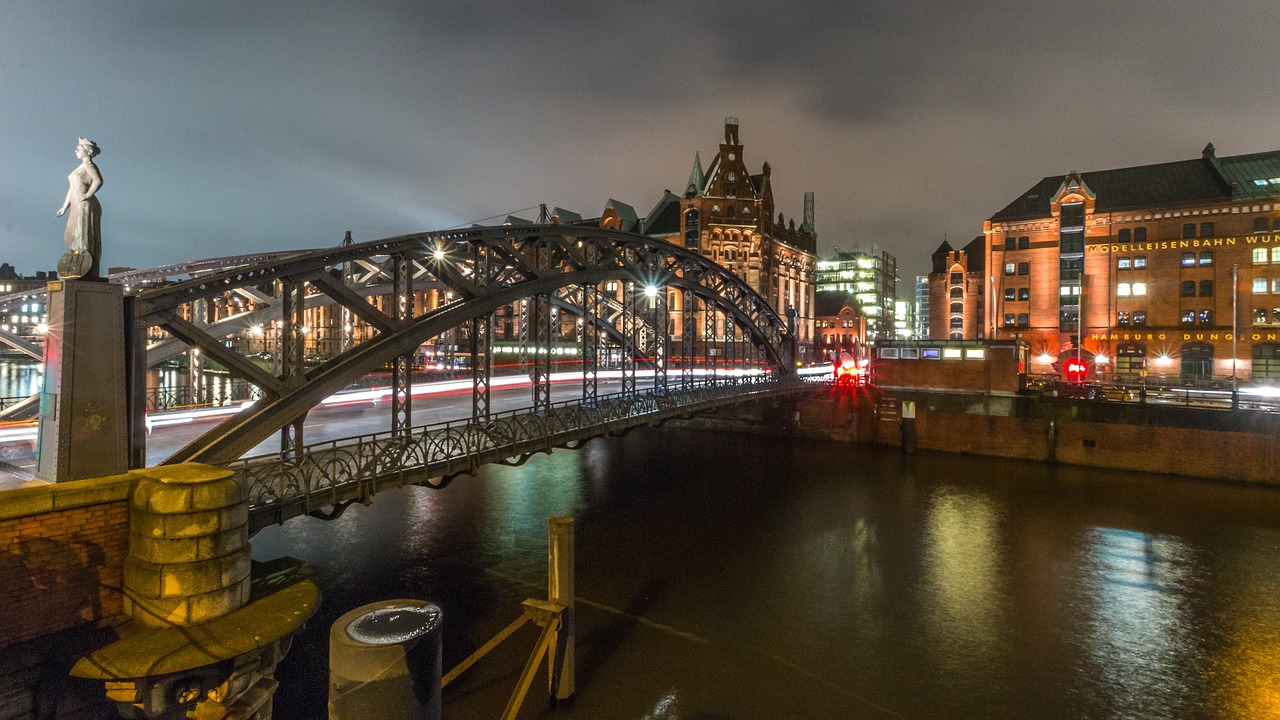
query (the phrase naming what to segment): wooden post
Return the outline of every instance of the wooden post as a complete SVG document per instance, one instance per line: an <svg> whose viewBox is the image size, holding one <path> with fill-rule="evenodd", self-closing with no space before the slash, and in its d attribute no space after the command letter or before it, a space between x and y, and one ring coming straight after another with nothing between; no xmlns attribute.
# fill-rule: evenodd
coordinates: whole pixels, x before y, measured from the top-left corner
<svg viewBox="0 0 1280 720"><path fill-rule="evenodd" d="M574 532L573 518L568 517L556 517L549 520L548 541L548 601L564 607L559 628L556 634L552 650L549 677L549 693L552 704L571 698L575 691L575 664L574 641L575 616L574 605Z"/></svg>

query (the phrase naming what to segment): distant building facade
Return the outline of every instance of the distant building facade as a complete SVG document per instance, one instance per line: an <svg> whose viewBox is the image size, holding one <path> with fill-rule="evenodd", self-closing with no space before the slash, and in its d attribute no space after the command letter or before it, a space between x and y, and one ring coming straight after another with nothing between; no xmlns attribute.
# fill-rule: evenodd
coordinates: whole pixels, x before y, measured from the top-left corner
<svg viewBox="0 0 1280 720"><path fill-rule="evenodd" d="M985 309L985 278L986 245L984 236L979 236L957 251L945 239L932 255L932 271L928 277L929 289L929 338L933 340L970 340L983 338L982 320Z"/></svg>
<svg viewBox="0 0 1280 720"><path fill-rule="evenodd" d="M0 318L0 330L31 339L39 339L47 325L47 305L43 297L34 294L30 297L18 297L6 303ZM10 296L15 294L45 290L49 281L57 279L57 273L53 271L39 271L30 276L20 275L10 263L0 263L0 297Z"/></svg>
<svg viewBox="0 0 1280 720"><path fill-rule="evenodd" d="M929 289L929 282L927 274L915 277L915 332L914 337L920 339L930 339L930 327L929 314L930 310Z"/></svg>
<svg viewBox="0 0 1280 720"><path fill-rule="evenodd" d="M984 331L994 339L1022 338L1032 345L1032 371L1047 371L1060 354L1073 350L1097 357L1098 368L1121 376L1178 375L1191 382L1231 376L1280 382L1280 151L1219 158L1210 144L1198 158L1154 165L1045 177L984 223L991 301L973 317L964 314L965 338Z"/></svg>
<svg viewBox="0 0 1280 720"><path fill-rule="evenodd" d="M867 357L867 346L868 342L866 317L862 313L859 305L851 294L836 291L818 292L815 297L816 354L818 362L839 359L841 352L847 352L856 359Z"/></svg>
<svg viewBox="0 0 1280 720"><path fill-rule="evenodd" d="M874 247L870 252L858 250L851 252L837 251L833 258L817 261L817 288L819 292L831 292L848 293L853 296L866 319L869 338L877 340L888 340L895 337L894 321L895 303L897 296L897 276L896 257Z"/></svg>
<svg viewBox="0 0 1280 720"><path fill-rule="evenodd" d="M761 294L784 317L794 316L802 359L814 352L814 303L817 235L814 225L813 193L806 193L803 219L798 227L795 218L788 219L776 211L771 182L771 166L765 162L760 173L751 174L745 163L737 118L725 118L723 139L716 155L705 170L697 153L682 197L667 192L647 217L635 221L639 231L690 249L721 264Z"/></svg>

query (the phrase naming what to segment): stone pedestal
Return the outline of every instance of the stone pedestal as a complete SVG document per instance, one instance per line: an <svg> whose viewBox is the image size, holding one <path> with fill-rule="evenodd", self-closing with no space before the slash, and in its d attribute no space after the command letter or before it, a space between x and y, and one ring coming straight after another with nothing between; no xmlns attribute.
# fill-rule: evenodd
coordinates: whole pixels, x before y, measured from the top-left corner
<svg viewBox="0 0 1280 720"><path fill-rule="evenodd" d="M131 492L129 552L123 567L124 608L132 620L116 628L121 638L81 659L72 670L72 676L103 681L107 696L116 703L123 717L153 720L270 720L276 682L272 676L278 662L287 653L293 635L315 611L320 600L318 588L306 578L302 563L282 558L271 566L253 565L248 537L248 495L242 482L228 469L192 463L135 471L140 480Z"/></svg>
<svg viewBox="0 0 1280 720"><path fill-rule="evenodd" d="M44 481L58 482L119 474L128 471L128 416L126 402L125 316L122 287L110 283L85 281L53 281L48 284L48 326L44 350L44 382L40 405L39 445L36 477Z"/></svg>

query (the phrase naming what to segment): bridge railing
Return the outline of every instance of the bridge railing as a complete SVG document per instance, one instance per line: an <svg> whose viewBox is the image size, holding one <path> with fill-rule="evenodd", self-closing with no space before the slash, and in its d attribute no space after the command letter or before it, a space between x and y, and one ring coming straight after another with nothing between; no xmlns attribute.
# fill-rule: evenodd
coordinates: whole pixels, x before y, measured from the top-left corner
<svg viewBox="0 0 1280 720"><path fill-rule="evenodd" d="M353 499L366 499L382 488L417 483L442 488L455 473L473 472L482 464L519 458L668 417L703 409L751 395L809 386L799 379L780 380L770 375L743 375L700 379L688 386L676 385L601 396L591 405L578 400L557 402L542 410L531 408L492 414L487 422L468 418L415 427L399 434L389 431L311 444L290 457L277 454L240 459L227 465L248 482L252 513L270 515L272 519L251 523L258 527Z"/></svg>

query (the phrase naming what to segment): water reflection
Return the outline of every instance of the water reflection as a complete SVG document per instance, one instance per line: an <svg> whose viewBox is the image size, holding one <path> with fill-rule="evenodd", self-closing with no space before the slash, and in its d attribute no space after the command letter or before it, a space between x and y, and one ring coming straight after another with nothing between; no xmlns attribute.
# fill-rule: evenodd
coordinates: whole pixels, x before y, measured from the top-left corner
<svg viewBox="0 0 1280 720"><path fill-rule="evenodd" d="M0 397L6 398L25 397L41 392L43 379L42 365L37 362L31 362L12 359L0 359Z"/></svg>
<svg viewBox="0 0 1280 720"><path fill-rule="evenodd" d="M445 665L451 666L515 618L521 601L545 592L546 517L569 514L577 519L579 695L571 708L526 711L527 717L626 718L1250 718L1274 716L1280 668L1280 492L930 453L907 459L895 452L657 428L533 458L523 467L488 467L439 491L412 488L388 493L328 524L302 518L254 537L254 554L261 559L288 553L316 563L326 603L281 668L277 710L281 717L322 718L327 627L340 613L372 600L413 596L438 602L445 611ZM531 637L449 686L449 716L494 716L501 710L533 642Z"/></svg>
<svg viewBox="0 0 1280 720"><path fill-rule="evenodd" d="M945 673L973 673L975 668L989 667L1003 656L1004 600L1007 592L1002 575L1004 561L1001 540L1004 534L993 496L978 489L943 486L934 492L926 512L923 568L926 587L923 619L928 640L936 649L931 658Z"/></svg>

